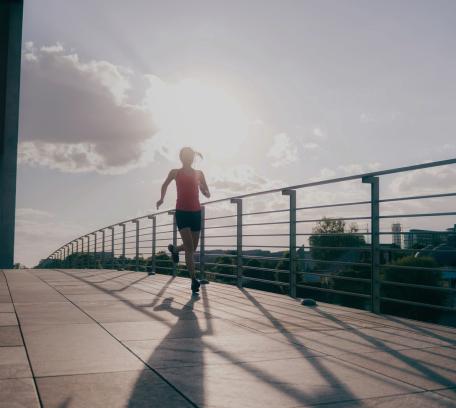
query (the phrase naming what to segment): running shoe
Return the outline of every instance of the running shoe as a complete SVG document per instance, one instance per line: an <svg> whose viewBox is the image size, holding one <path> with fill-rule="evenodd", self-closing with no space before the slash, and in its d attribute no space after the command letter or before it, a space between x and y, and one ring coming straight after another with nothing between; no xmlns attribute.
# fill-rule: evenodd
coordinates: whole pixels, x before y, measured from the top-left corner
<svg viewBox="0 0 456 408"><path fill-rule="evenodd" d="M179 263L179 251L177 251L177 249L173 244L169 244L168 246L168 250L169 250L172 256L172 259L175 264Z"/></svg>
<svg viewBox="0 0 456 408"><path fill-rule="evenodd" d="M200 284L200 283L197 278L192 278L191 289L193 293L195 293L199 292Z"/></svg>

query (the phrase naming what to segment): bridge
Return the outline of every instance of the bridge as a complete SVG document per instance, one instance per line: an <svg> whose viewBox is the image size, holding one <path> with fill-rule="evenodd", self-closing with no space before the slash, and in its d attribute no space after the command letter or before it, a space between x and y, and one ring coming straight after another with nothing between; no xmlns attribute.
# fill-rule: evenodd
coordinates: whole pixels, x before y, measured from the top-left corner
<svg viewBox="0 0 456 408"><path fill-rule="evenodd" d="M441 178L453 170L456 159L311 182L203 203L201 243L196 255L199 276L203 281L199 297L191 294L185 264L173 264L165 250L169 242L179 243L173 209L115 223L78 237L56 249L34 269L3 270L0 275L0 362L0 401L7 401L5 406L50 407L301 407L404 406L453 407L456 403L456 340L454 256L456 252L454 191L442 187ZM381 191L391 192L403 174L408 182L418 176L422 194L380 195ZM401 226L406 219L409 230Z"/></svg>
<svg viewBox="0 0 456 408"><path fill-rule="evenodd" d="M173 264L164 249L178 239L173 209L104 226L61 245L34 269L12 270L13 263L22 9L22 0L0 2L0 191L0 407L271 407L296 408L314 406L337 407L456 407L455 366L456 229L454 199L454 159L329 179L237 196L205 203L200 247L196 255L199 275L204 282L199 296L191 296L185 266Z"/></svg>

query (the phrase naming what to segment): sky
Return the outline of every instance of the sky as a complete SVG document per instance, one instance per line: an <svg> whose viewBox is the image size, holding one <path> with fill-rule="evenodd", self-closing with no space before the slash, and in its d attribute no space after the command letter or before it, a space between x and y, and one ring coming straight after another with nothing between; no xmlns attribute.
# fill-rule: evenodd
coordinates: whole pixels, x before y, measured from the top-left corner
<svg viewBox="0 0 456 408"><path fill-rule="evenodd" d="M161 184L170 169L179 166L178 151L183 146L192 146L205 156L194 165L204 171L214 199L332 177L456 157L456 48L455 1L338 1L255 1L194 1L42 0L25 2L24 8L15 261L31 267L65 242L106 225L153 212ZM455 166L392 178L385 194L455 190ZM351 189L306 197L306 202L350 198ZM173 208L175 193L171 187L163 208ZM256 201L256 209L273 205Z"/></svg>

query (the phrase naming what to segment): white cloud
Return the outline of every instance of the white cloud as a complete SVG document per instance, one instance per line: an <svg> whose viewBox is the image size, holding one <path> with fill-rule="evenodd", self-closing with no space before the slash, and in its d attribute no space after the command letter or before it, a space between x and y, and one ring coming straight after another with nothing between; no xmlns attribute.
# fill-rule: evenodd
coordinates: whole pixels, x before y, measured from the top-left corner
<svg viewBox="0 0 456 408"><path fill-rule="evenodd" d="M190 145L215 160L224 160L230 157L236 157L259 127L265 126L261 120L251 120L247 109L230 89L197 79L185 78L176 82L168 82L150 73L140 79L146 84L140 100L132 101L132 83L135 78L132 70L104 61L96 60L84 61L73 51L69 51L60 43L39 47L30 42L24 43L20 131L19 163L34 166L43 166L67 172L82 172L95 171L107 174L118 174L149 163L159 154L174 162L180 147Z"/></svg>
<svg viewBox="0 0 456 408"><path fill-rule="evenodd" d="M40 49L40 51L51 53L59 53L64 51L63 45L61 43L57 43L54 45L46 46L42 46ZM28 50L31 50L33 53L33 42L28 42L27 45Z"/></svg>
<svg viewBox="0 0 456 408"><path fill-rule="evenodd" d="M319 148L320 146L320 145L314 142L306 142L308 143L303 143L303 149L306 150L314 150Z"/></svg>
<svg viewBox="0 0 456 408"><path fill-rule="evenodd" d="M129 70L104 61L96 61L82 62L77 54L67 52L61 44L45 46L38 49L29 42L24 47L22 72L20 136L19 157L20 163L46 166L64 171L97 171L103 173L118 173L143 164L152 158L143 156L145 143L153 136L156 130L150 112L141 104L133 105L127 102L127 95L131 87Z"/></svg>
<svg viewBox="0 0 456 408"><path fill-rule="evenodd" d="M30 208L17 208L16 211L16 217L20 218L27 217L38 217L47 218L51 218L54 216L50 212L42 210Z"/></svg>
<svg viewBox="0 0 456 408"><path fill-rule="evenodd" d="M365 173L372 172L376 171L380 169L381 165L379 162L372 162L370 163L364 164L354 163L343 165L338 166L339 169L343 171L346 175L352 175Z"/></svg>
<svg viewBox="0 0 456 408"><path fill-rule="evenodd" d="M313 128L312 134L316 137L323 140L327 138L326 132L325 132L319 127L317 126Z"/></svg>
<svg viewBox="0 0 456 408"><path fill-rule="evenodd" d="M211 173L208 177L208 182L210 186L214 191L214 196L233 196L267 189L271 188L271 182L256 173L252 167L247 165L239 165L237 166L233 166L227 169L225 168L215 168L211 169Z"/></svg>
<svg viewBox="0 0 456 408"><path fill-rule="evenodd" d="M456 191L456 167L454 166L444 166L419 170L411 172L405 172L395 177L390 184L390 191L397 196L409 194L429 194L451 192Z"/></svg>
<svg viewBox="0 0 456 408"><path fill-rule="evenodd" d="M273 143L267 154L267 157L272 159L272 167L278 167L285 166L297 160L297 148L292 142L289 136L285 133L280 133L275 135L273 139Z"/></svg>
<svg viewBox="0 0 456 408"><path fill-rule="evenodd" d="M298 139L301 145L302 150L307 151L314 151L322 148L322 143L327 140L327 133L319 126L307 127L303 127L299 126L299 128L305 131L300 135Z"/></svg>
<svg viewBox="0 0 456 408"><path fill-rule="evenodd" d="M336 176L336 172L333 170L328 168L324 168L320 170L320 176L317 178L321 180L324 179L328 179L333 178Z"/></svg>

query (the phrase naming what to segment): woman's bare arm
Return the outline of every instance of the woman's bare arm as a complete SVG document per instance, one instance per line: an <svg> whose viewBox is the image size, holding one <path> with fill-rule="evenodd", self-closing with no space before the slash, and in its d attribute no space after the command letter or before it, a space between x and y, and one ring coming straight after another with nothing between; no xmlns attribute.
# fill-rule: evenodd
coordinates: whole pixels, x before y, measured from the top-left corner
<svg viewBox="0 0 456 408"><path fill-rule="evenodd" d="M162 185L161 190L161 196L159 200L158 200L156 204L157 209L158 211L159 207L163 204L163 201L166 195L167 189L172 180L175 180L176 170L174 169L170 171L167 177Z"/></svg>
<svg viewBox="0 0 456 408"><path fill-rule="evenodd" d="M199 184L200 190L202 193L206 198L210 198L210 193L205 179L204 175L202 171L200 171L200 182Z"/></svg>

